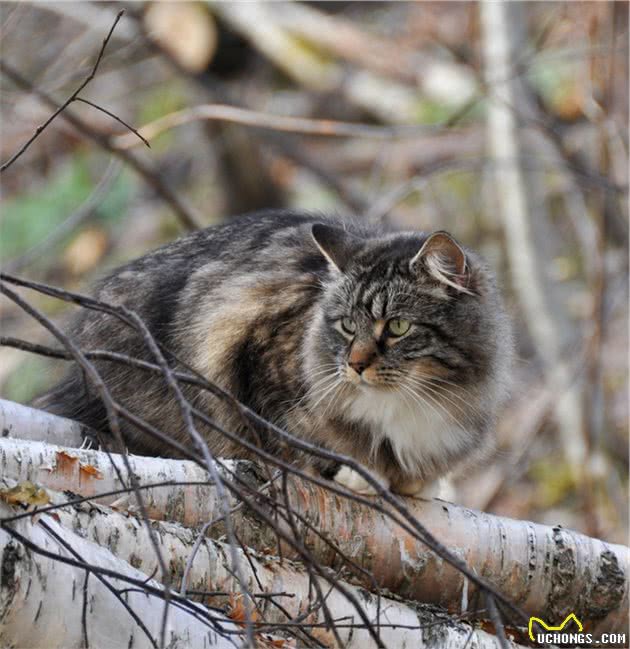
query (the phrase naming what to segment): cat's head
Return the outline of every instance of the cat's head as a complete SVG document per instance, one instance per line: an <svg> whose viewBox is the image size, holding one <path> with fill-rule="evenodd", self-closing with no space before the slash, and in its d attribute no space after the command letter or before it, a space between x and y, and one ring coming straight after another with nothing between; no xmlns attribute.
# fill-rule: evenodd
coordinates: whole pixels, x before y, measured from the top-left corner
<svg viewBox="0 0 630 649"><path fill-rule="evenodd" d="M365 239L332 225L314 224L311 237L328 263L329 270L315 320L308 334L306 366L316 393L336 383L345 390L419 392L427 398L446 402L466 398L465 393L486 391L486 398L497 399L506 380L511 354L510 328L491 272L478 256L462 247L447 232L436 232L430 235L406 232ZM464 391L454 396L457 387Z"/></svg>

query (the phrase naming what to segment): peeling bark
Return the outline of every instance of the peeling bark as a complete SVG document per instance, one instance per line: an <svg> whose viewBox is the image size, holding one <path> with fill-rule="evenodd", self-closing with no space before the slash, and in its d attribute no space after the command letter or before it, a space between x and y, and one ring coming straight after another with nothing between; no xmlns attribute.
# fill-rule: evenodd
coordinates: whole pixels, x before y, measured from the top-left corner
<svg viewBox="0 0 630 649"><path fill-rule="evenodd" d="M531 615L544 615L561 620L572 611L597 636L603 632L628 631L628 577L630 573L630 550L625 546L607 543L558 526L553 527L486 514L435 499L430 501L408 499L407 503L416 517L440 542L461 559L478 575L484 577ZM374 576L380 585L406 599L434 603L451 610L465 610L473 605L475 588L462 574L409 535L384 515L297 479L292 479L289 492L293 508L298 511L320 532L337 543L340 549ZM300 537L322 564L331 565L335 553L318 536L305 528L299 530ZM251 521L237 527L243 541L247 544L270 542L266 528L254 529Z"/></svg>
<svg viewBox="0 0 630 649"><path fill-rule="evenodd" d="M122 476L126 476L126 469L120 455L85 449L72 448L35 441L6 438L0 440L0 475L18 481L29 480L59 492L68 490L83 496L88 496L129 487L120 480L110 461L110 456ZM142 490L149 517L157 519L177 520L185 524L196 524L221 514L214 490L206 472L193 462L136 456L130 455L129 463L140 484L154 484L166 482L199 482L207 484L165 486ZM132 492L121 498L120 494L99 499L104 505L119 500L119 506L133 512L137 511L137 502Z"/></svg>

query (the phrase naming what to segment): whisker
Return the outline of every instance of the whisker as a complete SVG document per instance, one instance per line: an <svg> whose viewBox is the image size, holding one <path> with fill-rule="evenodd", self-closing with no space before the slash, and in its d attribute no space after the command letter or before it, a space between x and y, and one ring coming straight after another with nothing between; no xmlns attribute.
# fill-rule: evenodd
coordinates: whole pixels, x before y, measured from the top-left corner
<svg viewBox="0 0 630 649"><path fill-rule="evenodd" d="M428 400L434 404L437 409L449 417L457 426L463 430L466 430L466 426L464 426L460 420L433 396L430 392L423 391L423 396ZM427 386L423 386L425 391ZM416 394L420 395L416 391ZM442 417L442 418L444 422L444 417Z"/></svg>
<svg viewBox="0 0 630 649"><path fill-rule="evenodd" d="M469 417L468 412L461 406L448 397L451 397L458 399L465 408L471 411L475 414L480 415L480 411L471 403L459 394L445 386L434 383L432 377L426 377L410 376L410 380L414 381L419 385L431 390L440 397L445 399L460 411L468 417Z"/></svg>
<svg viewBox="0 0 630 649"><path fill-rule="evenodd" d="M432 403L425 398L426 395L423 395L417 392L410 386L405 383L400 383L401 387L408 392L413 399L417 405L421 406L421 409L425 416L427 420L427 424L431 423L425 410L425 406L428 406L442 421L446 423L442 414Z"/></svg>
<svg viewBox="0 0 630 649"><path fill-rule="evenodd" d="M284 402L286 404L294 403L285 414L288 414L298 408L307 397L315 395L321 390L325 388L328 381L337 377L337 372L332 373L329 371L326 375L317 379L312 385L308 387L303 395L295 399L290 399Z"/></svg>
<svg viewBox="0 0 630 649"><path fill-rule="evenodd" d="M452 381L450 381L441 377L420 373L416 375L425 378L429 379L432 381L442 383L453 387L461 391L466 394L471 394L469 390L465 387Z"/></svg>
<svg viewBox="0 0 630 649"><path fill-rule="evenodd" d="M479 415L479 410L471 403L459 394L445 386L433 383L440 378L417 373L413 374L394 369L390 369L385 371L386 376L397 378L400 380L405 380L416 386L430 391L436 396L446 400L461 413L470 424L474 424L473 420L470 416L469 411ZM450 385L460 388L462 387L450 382L446 382ZM456 403L453 399L457 399L460 403Z"/></svg>
<svg viewBox="0 0 630 649"><path fill-rule="evenodd" d="M443 398L460 411L464 415L468 416L467 412L462 405L452 400L448 395L455 397L460 399L464 406L468 406L472 409L474 408L461 397L446 390L441 392L437 389L443 386L433 386L429 380L423 380L416 377L410 377L409 380L415 385L424 389L428 390L433 394L439 397Z"/></svg>

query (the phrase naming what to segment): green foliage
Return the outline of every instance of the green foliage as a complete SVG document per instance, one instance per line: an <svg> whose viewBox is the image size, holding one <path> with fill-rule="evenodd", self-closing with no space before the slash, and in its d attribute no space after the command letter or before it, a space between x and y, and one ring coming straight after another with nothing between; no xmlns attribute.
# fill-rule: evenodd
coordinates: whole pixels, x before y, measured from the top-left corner
<svg viewBox="0 0 630 649"><path fill-rule="evenodd" d="M47 183L42 184L32 190L30 194L17 197L3 206L2 233L0 240L0 259L6 259L18 255L39 242L56 226L62 222L89 194L93 184L82 156L76 156L60 168Z"/></svg>
<svg viewBox="0 0 630 649"><path fill-rule="evenodd" d="M138 185L137 180L130 170L124 167L98 206L98 220L105 223L109 226L113 226L117 224L124 218L127 208L129 202Z"/></svg>
<svg viewBox="0 0 630 649"><path fill-rule="evenodd" d="M16 197L3 206L0 245L0 259L5 260L18 256L42 241L89 197L99 179L93 180L90 170L91 157L83 154L77 154L61 164L59 169L46 182L36 185L29 194ZM96 209L96 219L110 226L114 226L123 218L130 198L135 189L137 182L129 170L123 168ZM52 255L55 251L49 249L48 253ZM75 231L68 236L77 235Z"/></svg>
<svg viewBox="0 0 630 649"><path fill-rule="evenodd" d="M532 464L529 473L536 484L536 505L542 509L548 509L558 505L575 492L575 483L570 464L556 455L542 459Z"/></svg>
<svg viewBox="0 0 630 649"><path fill-rule="evenodd" d="M10 375L3 386L3 398L22 403L28 403L36 396L44 392L52 383L50 373L50 362L43 358L33 356L25 359Z"/></svg>

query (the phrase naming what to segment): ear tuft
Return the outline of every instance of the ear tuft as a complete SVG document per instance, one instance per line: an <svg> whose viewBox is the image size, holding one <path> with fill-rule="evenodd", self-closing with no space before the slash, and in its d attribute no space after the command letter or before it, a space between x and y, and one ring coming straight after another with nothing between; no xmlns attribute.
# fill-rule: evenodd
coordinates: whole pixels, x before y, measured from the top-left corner
<svg viewBox="0 0 630 649"><path fill-rule="evenodd" d="M452 287L461 292L472 293L467 287L469 276L465 252L453 238L447 232L439 231L430 235L414 258L410 261L410 268L414 268L421 264L432 277L442 283Z"/></svg>
<svg viewBox="0 0 630 649"><path fill-rule="evenodd" d="M323 255L334 268L341 272L346 269L361 241L341 228L320 223L316 223L312 226L311 233L315 243Z"/></svg>

